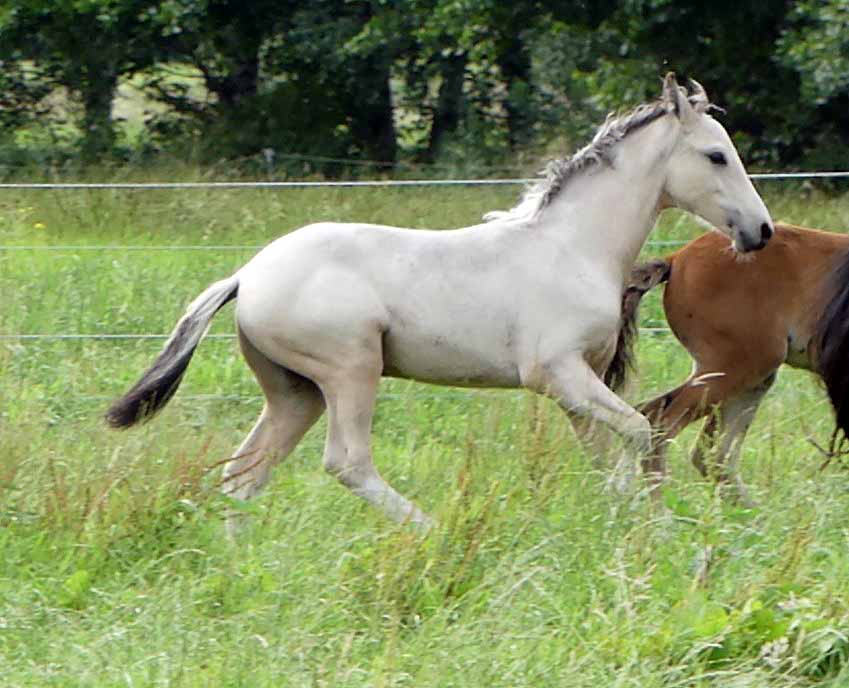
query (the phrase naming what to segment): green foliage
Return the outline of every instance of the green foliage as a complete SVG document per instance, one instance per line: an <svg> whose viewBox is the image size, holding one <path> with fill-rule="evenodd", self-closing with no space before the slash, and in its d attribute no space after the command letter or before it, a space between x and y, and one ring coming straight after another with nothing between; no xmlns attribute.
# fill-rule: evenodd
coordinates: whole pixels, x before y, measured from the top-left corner
<svg viewBox="0 0 849 688"><path fill-rule="evenodd" d="M748 160L767 166L841 166L849 149L847 103L849 96L849 20L843 0L788 4L782 0L706 3L647 0L541 3L535 0L507 3L484 0L420 0L405 2L264 0L247 4L233 0L65 0L53 4L32 0L0 2L0 58L4 67L1 125L19 149L67 149L74 141L87 161L106 155L127 155L126 145L146 154L165 152L205 160L260 158L263 151L317 158L312 171L340 175L339 164L318 158L373 160L384 164L348 167L346 171L386 171L399 161L475 167L496 166L520 150L535 151L566 140L570 146L580 144L603 113L655 97L661 75L669 69L698 78L727 113L725 120ZM125 142L110 110L120 85L142 79L146 100L132 125L138 133ZM172 78L173 66L194 71L198 88ZM303 165L284 167L284 172L303 173Z"/></svg>
<svg viewBox="0 0 849 688"><path fill-rule="evenodd" d="M114 143L114 131L111 119L111 107L120 77L150 65L157 59L158 53L145 18L146 11L155 4L154 0L66 0L48 3L31 0L6 0L6 11L0 18L0 57L20 65L23 60L31 65L31 70L42 83L66 89L81 106L82 155L91 162L111 150Z"/></svg>
<svg viewBox="0 0 849 688"><path fill-rule="evenodd" d="M841 674L849 662L849 620L845 617L835 619L824 600L799 599L800 586L785 585L765 589L731 608L712 600L701 590L692 591L674 605L658 633L647 642L647 651L679 661L702 661L709 670L719 671L731 669L742 660L762 663L774 672L790 672L814 679L832 678Z"/></svg>
<svg viewBox="0 0 849 688"><path fill-rule="evenodd" d="M781 58L784 62L798 71L802 82L802 96L821 105L838 96L849 94L849 6L841 0L830 0L826 2L815 2L809 1L796 3L789 18L789 27L783 35L779 44Z"/></svg>
<svg viewBox="0 0 849 688"><path fill-rule="evenodd" d="M78 569L67 578L63 582L58 594L58 601L61 606L77 609L82 609L85 605L86 598L91 588L92 582L90 572L84 569Z"/></svg>
<svg viewBox="0 0 849 688"><path fill-rule="evenodd" d="M50 90L50 86L36 74L29 72L21 62L0 59L0 130L17 129L34 123L38 118L47 114L48 108L42 103Z"/></svg>

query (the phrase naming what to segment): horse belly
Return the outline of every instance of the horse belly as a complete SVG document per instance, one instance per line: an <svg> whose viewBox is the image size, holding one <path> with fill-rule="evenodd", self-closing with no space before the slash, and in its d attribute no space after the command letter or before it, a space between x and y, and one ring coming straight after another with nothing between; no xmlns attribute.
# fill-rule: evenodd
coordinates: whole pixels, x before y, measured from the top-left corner
<svg viewBox="0 0 849 688"><path fill-rule="evenodd" d="M499 336L495 333L467 332L451 335L425 332L399 328L392 328L385 334L383 343L384 375L432 383L476 387L516 387L520 385L519 372L506 333Z"/></svg>

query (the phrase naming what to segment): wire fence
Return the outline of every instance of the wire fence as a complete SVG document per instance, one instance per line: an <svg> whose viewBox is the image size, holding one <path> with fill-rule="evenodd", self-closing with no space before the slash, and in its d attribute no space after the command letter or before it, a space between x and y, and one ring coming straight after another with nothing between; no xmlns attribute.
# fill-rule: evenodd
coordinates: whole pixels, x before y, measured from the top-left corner
<svg viewBox="0 0 849 688"><path fill-rule="evenodd" d="M80 252L95 251L100 252L117 251L121 252L126 251L212 251L216 252L231 251L256 251L264 247L261 245L110 245L19 245L11 244L9 245L0 245L0 251L43 251L66 252ZM682 240L653 240L646 243L646 247L666 247L683 245L688 242Z"/></svg>
<svg viewBox="0 0 849 688"><path fill-rule="evenodd" d="M505 179L457 179L383 180L307 181L262 181L192 182L124 182L82 183L0 183L0 190L186 190L259 189L316 188L420 187L425 186L445 187L450 186L487 186L520 185L535 181L534 179L509 178Z"/></svg>
<svg viewBox="0 0 849 688"><path fill-rule="evenodd" d="M166 340L171 334L147 333L142 334L124 333L26 333L24 334L0 334L0 341L14 340L19 341L36 341L40 340L49 341L109 340L124 341ZM664 334L672 332L669 328L660 327L641 327L640 334ZM236 338L236 334L206 334L205 339L231 340Z"/></svg>
<svg viewBox="0 0 849 688"><path fill-rule="evenodd" d="M302 188L412 187L434 186L438 187L457 186L523 185L539 181L539 178L488 178L486 179L430 179L408 180L355 180L333 181L243 181L207 182L102 182L80 183L62 182L0 183L0 190L176 190L223 189L269 189ZM849 171L821 171L817 172L755 173L749 175L752 180L801 180L849 178Z"/></svg>
<svg viewBox="0 0 849 688"><path fill-rule="evenodd" d="M431 179L409 180L327 181L169 182L103 182L81 183L50 182L24 183L0 183L0 190L187 190L314 188L406 187L494 186L525 185L539 180L539 178L517 178L491 179ZM0 245L0 251L100 252L115 251L244 251L261 249L261 245L9 245ZM20 333L16 334L0 334L0 341L12 340L22 342L45 341L102 341L165 340L169 334L77 333ZM822 171L817 172L764 173L748 175L754 180L778 180L849 179L849 171ZM686 241L672 240L656 240L647 242L648 247L671 247L683 245ZM641 334L666 335L672 333L668 327L640 327ZM235 339L235 334L209 334L208 339Z"/></svg>

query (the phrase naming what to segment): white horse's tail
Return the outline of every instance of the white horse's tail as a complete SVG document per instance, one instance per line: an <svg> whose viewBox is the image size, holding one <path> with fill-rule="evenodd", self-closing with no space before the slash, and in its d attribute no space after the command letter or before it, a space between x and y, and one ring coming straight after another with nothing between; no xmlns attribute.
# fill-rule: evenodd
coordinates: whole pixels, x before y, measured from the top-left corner
<svg viewBox="0 0 849 688"><path fill-rule="evenodd" d="M220 308L237 296L239 282L237 274L211 285L194 300L176 326L155 362L125 395L112 404L106 413L106 420L112 427L123 428L148 420L166 405L176 391L197 346L205 334L213 317Z"/></svg>

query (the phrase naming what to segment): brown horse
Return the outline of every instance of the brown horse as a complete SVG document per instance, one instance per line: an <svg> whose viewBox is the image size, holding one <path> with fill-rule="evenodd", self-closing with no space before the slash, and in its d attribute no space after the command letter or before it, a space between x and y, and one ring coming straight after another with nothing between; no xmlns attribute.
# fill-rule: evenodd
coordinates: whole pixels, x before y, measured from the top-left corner
<svg viewBox="0 0 849 688"><path fill-rule="evenodd" d="M644 293L665 281L664 310L672 331L694 360L693 374L682 384L638 407L649 418L657 437L651 457L643 465L657 486L665 476L665 447L687 424L708 416L691 459L703 476L709 475L705 457L716 446L715 477L721 482L731 484L740 500L747 501L745 488L737 470L741 444L764 395L771 386L782 363L812 371L823 379L836 414L836 427L832 442L849 431L849 236L776 223L776 234L768 246L748 261L731 250L728 239L715 232L702 235L668 257L635 267L624 297L624 331L633 330L637 308Z"/></svg>

